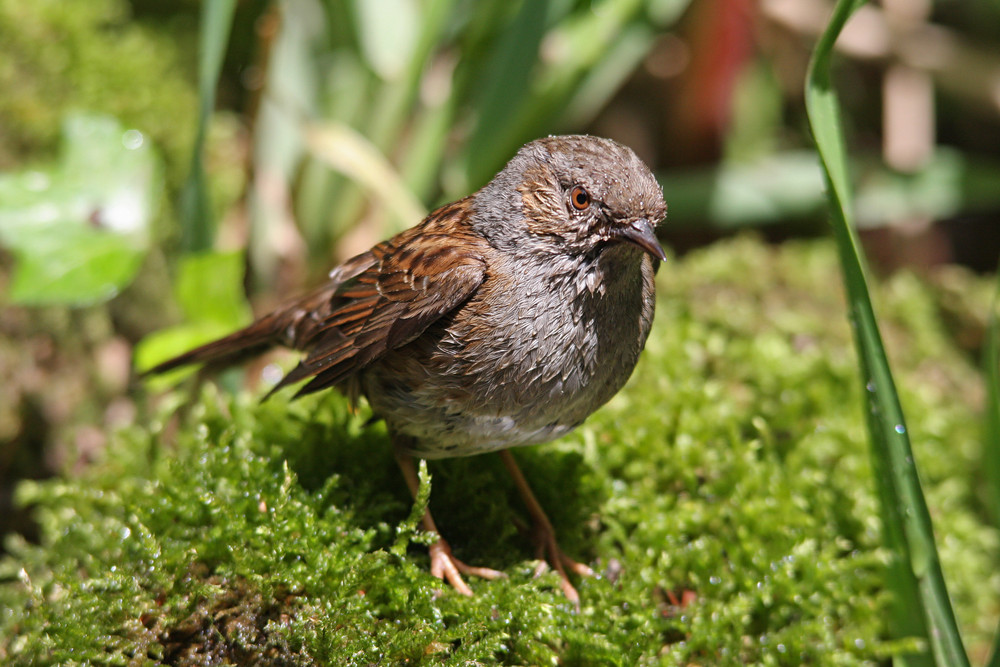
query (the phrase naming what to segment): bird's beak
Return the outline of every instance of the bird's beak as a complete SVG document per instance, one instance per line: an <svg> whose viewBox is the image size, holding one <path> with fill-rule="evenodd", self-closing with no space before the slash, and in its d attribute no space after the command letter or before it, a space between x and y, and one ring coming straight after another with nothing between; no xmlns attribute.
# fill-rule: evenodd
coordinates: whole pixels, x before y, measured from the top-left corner
<svg viewBox="0 0 1000 667"><path fill-rule="evenodd" d="M666 260L667 258L655 234L653 225L645 218L639 218L617 228L618 234L622 239L634 244L653 257L662 261Z"/></svg>

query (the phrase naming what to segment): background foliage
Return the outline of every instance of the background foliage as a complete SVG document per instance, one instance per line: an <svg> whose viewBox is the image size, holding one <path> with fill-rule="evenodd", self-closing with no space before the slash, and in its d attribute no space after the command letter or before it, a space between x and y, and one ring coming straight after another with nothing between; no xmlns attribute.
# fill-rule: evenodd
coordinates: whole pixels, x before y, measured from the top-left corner
<svg viewBox="0 0 1000 667"><path fill-rule="evenodd" d="M808 134L803 94L807 61L830 8L825 2L638 0L510 2L498 0L333 0L0 2L0 424L0 530L9 531L0 594L6 603L0 657L24 661L80 655L117 660L318 659L541 662L872 662L928 648L910 634L896 639L885 622L893 592L882 582L889 562L863 443L861 396L826 230L825 184ZM379 429L364 429L336 397L255 407L246 395L199 395L186 419L168 420L183 395L151 399L132 371L247 322L250 315L321 279L331 265L485 182L525 140L564 130L609 135L634 147L659 175L671 211L662 236L679 254L660 274L656 334L631 387L569 440L522 454L567 547L599 564L603 578L582 584L586 609L571 617L545 579L531 582L529 556L509 520L519 507L487 459L432 466L435 511L470 558L508 568L512 581L479 585L473 602L438 593L406 521L409 508ZM911 1L865 6L845 31L831 82L842 98L856 226L880 276L902 268L875 296L957 617L973 661L985 661L997 616L996 466L978 426L987 391L974 367L984 346L992 285L949 264L994 271L998 247L1000 108L988 92L1000 73L1000 13L993 4ZM260 383L262 366L220 378L229 391ZM58 473L56 481L25 485L14 503L16 481ZM700 248L752 226L759 235ZM480 502L500 485L504 502Z"/></svg>

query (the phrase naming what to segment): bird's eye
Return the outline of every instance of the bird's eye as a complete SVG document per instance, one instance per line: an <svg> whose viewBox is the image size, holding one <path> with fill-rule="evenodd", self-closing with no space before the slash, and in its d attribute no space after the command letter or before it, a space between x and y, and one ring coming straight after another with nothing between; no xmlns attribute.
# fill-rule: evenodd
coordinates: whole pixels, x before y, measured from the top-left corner
<svg viewBox="0 0 1000 667"><path fill-rule="evenodd" d="M570 200L573 207L578 210L582 211L587 209L591 203L591 197L584 187L578 185L573 187L570 193Z"/></svg>

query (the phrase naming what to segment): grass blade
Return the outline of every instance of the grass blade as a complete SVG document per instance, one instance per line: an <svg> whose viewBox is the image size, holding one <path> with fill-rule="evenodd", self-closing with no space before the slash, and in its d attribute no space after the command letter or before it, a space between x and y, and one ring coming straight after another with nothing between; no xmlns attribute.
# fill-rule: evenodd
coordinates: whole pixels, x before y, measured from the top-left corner
<svg viewBox="0 0 1000 667"><path fill-rule="evenodd" d="M216 88L227 45L235 7L235 0L207 0L202 4L198 72L198 81L200 104L197 130L189 172L180 197L181 240L183 249L188 252L199 252L209 249L213 243L214 231L203 158L203 150L208 126L215 104Z"/></svg>
<svg viewBox="0 0 1000 667"><path fill-rule="evenodd" d="M316 124L307 122L303 128L304 141L308 150L328 167L343 174L376 196L386 209L392 211L402 220L421 220L428 212L407 187L392 166L377 149L360 134L347 125L334 123Z"/></svg>
<svg viewBox="0 0 1000 667"><path fill-rule="evenodd" d="M986 384L985 435L983 450L983 460L994 522L1000 523L1000 312L1000 275L998 275L993 301L989 312L983 363ZM995 636L990 658L987 663L988 667L1000 667L1000 627Z"/></svg>
<svg viewBox="0 0 1000 667"><path fill-rule="evenodd" d="M969 664L942 576L930 518L921 489L902 412L867 289L863 261L855 231L838 102L831 82L831 59L834 42L853 11L862 4L864 0L839 0L827 27L818 42L809 67L806 85L807 113L827 183L833 230L841 261L851 321L854 326L855 340L868 398L867 420L872 443L873 466L880 496L886 542L896 557L889 570L889 584L896 597L890 630L898 637L913 636L924 638L931 648L931 654L899 656L899 662L910 665L934 664L958 667Z"/></svg>
<svg viewBox="0 0 1000 667"><path fill-rule="evenodd" d="M545 32L549 1L524 2L497 42L494 53L482 74L483 86L474 93L477 121L467 145L469 183L477 187L492 175L495 165L502 162L511 144L509 129L516 114L511 112L530 102L531 78L540 56L540 46Z"/></svg>

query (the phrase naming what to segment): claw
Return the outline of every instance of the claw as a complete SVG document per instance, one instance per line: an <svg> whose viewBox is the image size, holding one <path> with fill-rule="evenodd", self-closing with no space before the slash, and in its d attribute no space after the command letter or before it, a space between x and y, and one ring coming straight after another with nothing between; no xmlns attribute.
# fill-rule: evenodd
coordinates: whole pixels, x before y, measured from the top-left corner
<svg viewBox="0 0 1000 667"><path fill-rule="evenodd" d="M488 568L471 566L458 559L453 555L449 544L441 536L428 509L420 521L426 531L438 534L438 539L429 546L431 575L448 582L457 592L467 596L472 596L473 592L461 575L481 577L490 580L507 577L506 573ZM412 458L402 450L397 449L396 458L412 495L416 498L419 487L419 482Z"/></svg>
<svg viewBox="0 0 1000 667"><path fill-rule="evenodd" d="M471 597L473 592L463 579L452 554L449 546L442 538L431 544L429 548L431 563L430 570L432 575L449 583L459 593Z"/></svg>
<svg viewBox="0 0 1000 667"><path fill-rule="evenodd" d="M440 538L429 546L431 561L431 574L447 582L460 593L467 596L472 596L473 592L461 575L481 577L490 580L507 577L506 573L488 568L471 566L454 557L448 544L444 539Z"/></svg>
<svg viewBox="0 0 1000 667"><path fill-rule="evenodd" d="M593 576L594 572L591 568L568 557L559 547L551 524L524 478L512 455L508 450L499 452L518 489L534 521L533 536L536 546L539 563L535 570L536 577L545 572L547 564L552 566L560 576L560 586L563 592L578 611L580 607L578 593L571 583L567 574L567 569L580 576Z"/></svg>

